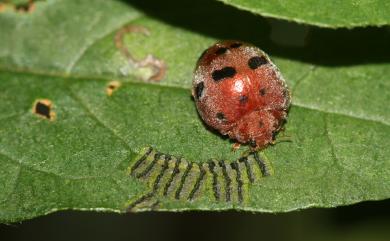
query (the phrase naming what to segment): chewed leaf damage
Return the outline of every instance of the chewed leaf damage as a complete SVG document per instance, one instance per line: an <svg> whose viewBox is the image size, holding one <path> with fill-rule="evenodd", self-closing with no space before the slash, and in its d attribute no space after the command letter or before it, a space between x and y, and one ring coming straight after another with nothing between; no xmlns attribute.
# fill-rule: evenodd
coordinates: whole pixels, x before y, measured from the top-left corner
<svg viewBox="0 0 390 241"><path fill-rule="evenodd" d="M130 25L126 25L117 31L115 36L114 41L116 47L127 61L127 65L120 69L123 75L128 75L132 68L136 69L149 68L152 72L151 76L146 76L140 75L139 77L145 81L158 82L162 80L165 76L166 71L167 67L164 61L155 57L153 54L149 54L143 59L139 60L135 59L133 55L132 55L127 47L124 43L124 38L126 34L135 33L141 34L145 36L150 36L150 31L146 28L142 26Z"/></svg>

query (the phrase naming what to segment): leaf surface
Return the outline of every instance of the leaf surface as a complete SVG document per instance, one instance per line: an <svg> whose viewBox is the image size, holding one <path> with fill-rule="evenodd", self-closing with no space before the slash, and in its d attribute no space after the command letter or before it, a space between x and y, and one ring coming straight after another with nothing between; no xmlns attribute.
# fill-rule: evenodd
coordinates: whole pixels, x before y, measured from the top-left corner
<svg viewBox="0 0 390 241"><path fill-rule="evenodd" d="M181 5L160 4L147 9L143 2L130 5L123 2L95 0L93 4L85 1L39 1L33 13L20 13L9 10L0 13L1 42L0 55L0 220L4 222L18 221L59 210L69 209L125 212L131 203L150 192L158 176L158 172L142 180L129 175L144 148L150 146L161 152L185 159L197 166L211 159L225 160L231 179L231 202L224 197L217 201L213 195L212 173L208 170L195 199L167 197L160 193L150 205L134 210L150 210L152 203L158 210L220 210L231 209L270 212L282 212L310 207L333 207L368 200L387 199L390 195L390 117L386 107L390 100L389 83L390 70L387 46L389 35L384 29L372 29L349 31L334 31L311 29L309 41L300 47L286 47L272 40L272 27L263 19L214 3L193 3L193 12L185 13ZM290 142L281 142L266 149L260 156L272 164L274 175L259 178L257 166L251 165L257 179L251 185L245 172L240 173L243 183L243 202L238 202L238 176L228 164L240 157L247 148L231 152L232 142L205 127L199 117L190 94L192 71L199 54L218 39L240 39L257 44L270 54L283 73L292 92L293 103L284 135L290 137ZM121 27L128 24L147 28L150 34L127 33L123 42L136 59L143 59L150 53L167 65L166 76L159 82L141 81L150 76L151 68L135 68L116 47L114 39ZM55 117L51 120L33 113L33 104L42 99L50 99ZM112 80L120 81L121 85L111 95L107 95L107 87ZM226 190L223 173L218 176L220 195L224 194ZM176 15L162 18L163 11L170 11ZM166 183L169 175L161 175L161 185ZM210 24L198 24L199 15ZM243 22L252 27L241 29ZM228 23L219 16L229 16ZM190 189L183 194L190 195Z"/></svg>

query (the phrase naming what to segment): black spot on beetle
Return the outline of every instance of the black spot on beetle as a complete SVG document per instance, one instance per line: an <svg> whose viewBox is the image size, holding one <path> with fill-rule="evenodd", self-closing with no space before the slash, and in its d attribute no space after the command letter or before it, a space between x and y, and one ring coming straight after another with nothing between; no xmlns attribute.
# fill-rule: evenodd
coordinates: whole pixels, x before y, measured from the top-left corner
<svg viewBox="0 0 390 241"><path fill-rule="evenodd" d="M225 117L223 113L222 112L218 112L216 115L216 118L220 120L225 120Z"/></svg>
<svg viewBox="0 0 390 241"><path fill-rule="evenodd" d="M234 43L229 46L232 48L238 48L243 45L241 44L243 43L236 42L238 43Z"/></svg>
<svg viewBox="0 0 390 241"><path fill-rule="evenodd" d="M226 52L228 49L224 47L219 48L215 53L218 55L221 55L225 53L226 53Z"/></svg>
<svg viewBox="0 0 390 241"><path fill-rule="evenodd" d="M266 89L265 88L261 88L259 91L259 93L261 96L265 96L266 94Z"/></svg>
<svg viewBox="0 0 390 241"><path fill-rule="evenodd" d="M250 58L248 61L248 65L251 69L255 69L262 65L266 64L268 63L267 59L263 56L257 56Z"/></svg>
<svg viewBox="0 0 390 241"><path fill-rule="evenodd" d="M232 67L225 67L219 70L216 70L212 72L212 77L214 81L219 81L226 78L230 78L235 76L236 72L236 70Z"/></svg>
<svg viewBox="0 0 390 241"><path fill-rule="evenodd" d="M263 121L259 121L259 128L263 128L264 126L264 122Z"/></svg>
<svg viewBox="0 0 390 241"><path fill-rule="evenodd" d="M239 97L239 100L241 104L244 104L248 102L248 96L243 95Z"/></svg>
<svg viewBox="0 0 390 241"><path fill-rule="evenodd" d="M200 99L202 97L204 88L204 82L202 82L204 81L200 82L196 85L195 92L197 99Z"/></svg>

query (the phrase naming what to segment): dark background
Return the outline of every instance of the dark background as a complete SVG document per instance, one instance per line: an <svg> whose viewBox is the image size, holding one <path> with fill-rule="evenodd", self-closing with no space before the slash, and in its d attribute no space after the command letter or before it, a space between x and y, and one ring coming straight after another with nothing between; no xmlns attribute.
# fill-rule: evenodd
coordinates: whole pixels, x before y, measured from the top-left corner
<svg viewBox="0 0 390 241"><path fill-rule="evenodd" d="M177 240L203 240L208 241L221 240L228 241L233 240L248 241L255 240L302 241L306 240L359 241L390 241L390 200L372 202L366 202L354 205L329 209L322 209L316 208L288 213L274 214L251 213L234 211L222 212L194 212L172 213L156 212L120 214L73 211L63 211L19 223L7 225L0 225L0 240L58 241L67 240L92 240L96 241L103 240L113 241L120 240L146 240L150 241Z"/></svg>

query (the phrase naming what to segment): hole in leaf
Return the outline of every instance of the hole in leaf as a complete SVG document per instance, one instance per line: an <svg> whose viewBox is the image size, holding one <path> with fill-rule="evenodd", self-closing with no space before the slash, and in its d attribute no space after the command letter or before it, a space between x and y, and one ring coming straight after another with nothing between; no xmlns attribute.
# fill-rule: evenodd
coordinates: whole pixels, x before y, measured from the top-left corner
<svg viewBox="0 0 390 241"><path fill-rule="evenodd" d="M52 103L50 100L46 99L42 99L35 101L33 108L33 113L43 118L49 119L50 120L54 120L55 116L55 112L52 111Z"/></svg>

